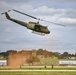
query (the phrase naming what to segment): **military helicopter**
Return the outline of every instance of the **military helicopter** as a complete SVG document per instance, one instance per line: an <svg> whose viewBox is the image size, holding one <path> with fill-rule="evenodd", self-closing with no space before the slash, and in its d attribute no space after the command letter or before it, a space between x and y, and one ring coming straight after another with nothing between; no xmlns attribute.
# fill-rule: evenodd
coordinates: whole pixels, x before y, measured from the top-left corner
<svg viewBox="0 0 76 75"><path fill-rule="evenodd" d="M50 34L50 30L46 27L48 26L44 26L39 23L39 21L44 21L47 22L52 23L58 25L60 25L66 27L64 25L52 22L48 21L38 18L35 17L22 12L18 11L14 9L12 10L14 11L27 16L35 19L38 20L38 22L31 22L31 21L27 23L22 21L17 20L10 17L7 12L1 13L4 14L5 14L6 18L10 20L23 26L33 31L33 33L40 34L41 35ZM8 10L9 13L11 10Z"/></svg>

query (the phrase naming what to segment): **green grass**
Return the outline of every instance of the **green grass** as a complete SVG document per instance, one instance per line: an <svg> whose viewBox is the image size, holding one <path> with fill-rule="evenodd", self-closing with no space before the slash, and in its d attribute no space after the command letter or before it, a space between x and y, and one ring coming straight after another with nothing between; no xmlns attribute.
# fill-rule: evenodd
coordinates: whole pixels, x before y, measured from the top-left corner
<svg viewBox="0 0 76 75"><path fill-rule="evenodd" d="M0 75L76 75L76 72L0 72Z"/></svg>
<svg viewBox="0 0 76 75"><path fill-rule="evenodd" d="M40 61L41 62L49 63L54 64L58 64L59 62L59 60L63 60L68 61L69 60L76 61L76 60L70 59L64 59L52 58L44 58L46 59L41 58Z"/></svg>
<svg viewBox="0 0 76 75"><path fill-rule="evenodd" d="M21 70L76 70L76 68L52 68L54 69L50 68L21 68Z"/></svg>
<svg viewBox="0 0 76 75"><path fill-rule="evenodd" d="M75 68L71 67L70 68L68 67L58 67L50 68L52 67L48 68L49 67L43 68L32 68L28 67L30 68L0 68L0 70L76 70L76 66Z"/></svg>
<svg viewBox="0 0 76 75"><path fill-rule="evenodd" d="M40 59L40 62L51 63L55 64L59 62L59 59L47 58L45 59Z"/></svg>

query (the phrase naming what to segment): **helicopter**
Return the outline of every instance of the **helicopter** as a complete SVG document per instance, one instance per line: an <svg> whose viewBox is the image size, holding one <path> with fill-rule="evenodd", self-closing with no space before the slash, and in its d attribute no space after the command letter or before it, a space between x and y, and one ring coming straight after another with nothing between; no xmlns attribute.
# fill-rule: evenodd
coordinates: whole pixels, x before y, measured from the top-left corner
<svg viewBox="0 0 76 75"><path fill-rule="evenodd" d="M58 25L59 25L66 27L64 25L52 22L48 21L38 18L35 17L27 14L14 9L13 10L14 11L27 16L32 18L38 20L38 22L30 22L32 21L27 22L29 23L25 22L15 19L11 18L8 13L9 12L12 10L7 10L9 11L7 12L2 13L3 15L4 13L7 19L12 21L25 27L33 31L31 32L34 33L41 35L50 34L50 31L47 26L41 25L39 22L39 21L43 21L51 23Z"/></svg>

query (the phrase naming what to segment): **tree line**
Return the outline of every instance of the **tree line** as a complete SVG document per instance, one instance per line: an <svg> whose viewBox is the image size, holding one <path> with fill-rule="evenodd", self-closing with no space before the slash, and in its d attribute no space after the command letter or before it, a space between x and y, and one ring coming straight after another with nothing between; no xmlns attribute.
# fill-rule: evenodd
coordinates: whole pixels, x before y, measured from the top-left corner
<svg viewBox="0 0 76 75"><path fill-rule="evenodd" d="M54 52L42 49L38 49L37 51L36 49L36 55L43 55L45 57L43 58L53 57L57 57L59 59L65 59L71 57L76 57L76 54L71 54L67 52L63 52L62 54L58 52ZM0 52L0 59L7 59L8 56L10 52L15 53L17 53L17 50L8 50L5 52ZM2 57L4 58L1 58Z"/></svg>

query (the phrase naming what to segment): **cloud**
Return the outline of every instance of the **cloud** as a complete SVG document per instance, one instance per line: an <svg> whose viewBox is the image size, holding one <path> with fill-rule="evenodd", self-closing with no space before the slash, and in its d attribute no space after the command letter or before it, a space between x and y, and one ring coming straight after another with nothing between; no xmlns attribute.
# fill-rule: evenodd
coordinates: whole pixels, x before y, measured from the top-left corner
<svg viewBox="0 0 76 75"><path fill-rule="evenodd" d="M53 47L57 46L58 43L60 39L60 37L55 37L57 38L52 38L48 39L44 42L44 46L47 47L53 48Z"/></svg>
<svg viewBox="0 0 76 75"><path fill-rule="evenodd" d="M9 9L13 8L12 7L11 5L5 2L0 2L0 12L2 13L8 10Z"/></svg>
<svg viewBox="0 0 76 75"><path fill-rule="evenodd" d="M70 2L74 2L72 3L76 2L76 0L46 0L48 1L45 0L41 2L50 2L57 3ZM16 1L12 0L0 0L1 1L12 2L10 3L15 2L13 3L20 2L29 2L36 1L37 3L37 1L38 0L14 0ZM38 1L39 2L42 0L40 0Z"/></svg>
<svg viewBox="0 0 76 75"><path fill-rule="evenodd" d="M33 13L34 13L40 16L40 18L44 19L48 21L59 22L57 23L67 24L73 26L75 26L76 22L76 13L75 15L76 11L75 9L61 9L57 8L59 9L55 8L50 8L46 6L41 6L43 7L39 7L35 9L34 9Z"/></svg>
<svg viewBox="0 0 76 75"><path fill-rule="evenodd" d="M64 9L60 9L50 8L46 6L41 6L43 7L39 7L33 11L36 12L38 15L38 13L42 15L48 15L46 16L50 15L54 16L55 14L59 14L63 13Z"/></svg>
<svg viewBox="0 0 76 75"><path fill-rule="evenodd" d="M0 0L0 1L5 2L9 3L7 2L11 3L19 3L24 2L28 2L30 0L14 0L16 1L12 0Z"/></svg>
<svg viewBox="0 0 76 75"><path fill-rule="evenodd" d="M23 4L19 6L14 6L11 8L25 13L32 13L33 9L34 10L33 6L25 3L26 4Z"/></svg>
<svg viewBox="0 0 76 75"><path fill-rule="evenodd" d="M10 28L5 28L7 29L4 31L9 32L11 31Z"/></svg>
<svg viewBox="0 0 76 75"><path fill-rule="evenodd" d="M72 18L76 18L76 9L65 9L65 14L63 14L63 17Z"/></svg>
<svg viewBox="0 0 76 75"><path fill-rule="evenodd" d="M49 30L52 32L48 35L42 36L31 33L31 30L29 30L26 28L21 26L6 19L5 16L1 16L0 21L0 47L1 47L0 49L9 49L10 46L10 49L24 49L29 48L27 49L31 48L30 49L34 48L36 49L41 48L56 50L54 51L59 50L61 52L63 50L75 49L75 43L72 43L75 41L76 42L75 40L76 36L75 37L76 30L75 25L76 27L76 9L72 7L72 5L75 6L75 2L76 0L68 0L70 1L66 0L33 0L35 1L31 0L0 0L0 6L1 10L0 11L1 13L10 9L16 9L23 12L37 17L42 19L54 22L60 23L68 26L69 27L61 28L58 26L52 26L55 24L52 24L44 22L40 22L40 24L49 26ZM17 13L13 11L11 11L10 13L9 11L9 15L13 18L21 20L25 22L30 21L34 21L38 22L36 20L32 19L31 18ZM69 7L68 5L69 3ZM71 40L72 38L72 42ZM69 45L68 43L69 43L70 43ZM67 47L67 43L68 45ZM64 8L61 8L62 7Z"/></svg>
<svg viewBox="0 0 76 75"><path fill-rule="evenodd" d="M52 1L48 0L51 2L56 3L72 3L76 2L76 0L50 0Z"/></svg>

